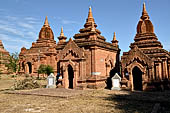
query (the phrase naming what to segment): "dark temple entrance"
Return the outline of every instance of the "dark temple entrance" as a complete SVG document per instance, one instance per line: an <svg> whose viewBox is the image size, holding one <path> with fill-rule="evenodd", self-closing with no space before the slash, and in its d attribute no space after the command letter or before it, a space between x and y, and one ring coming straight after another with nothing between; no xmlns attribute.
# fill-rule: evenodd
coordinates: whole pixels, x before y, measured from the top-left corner
<svg viewBox="0 0 170 113"><path fill-rule="evenodd" d="M69 83L69 87L67 87L73 89L73 83L74 73L73 69L71 65L68 65L68 75Z"/></svg>
<svg viewBox="0 0 170 113"><path fill-rule="evenodd" d="M30 75L32 72L32 66L31 62L26 63L28 64L28 69Z"/></svg>
<svg viewBox="0 0 170 113"><path fill-rule="evenodd" d="M142 91L142 72L137 66L135 67L134 67L132 71L133 77L133 82L134 90Z"/></svg>
<svg viewBox="0 0 170 113"><path fill-rule="evenodd" d="M112 83L111 79L115 74L117 72L116 68L114 68L110 70L109 76L106 81L106 86L107 84L106 88L108 89L111 89L112 87Z"/></svg>

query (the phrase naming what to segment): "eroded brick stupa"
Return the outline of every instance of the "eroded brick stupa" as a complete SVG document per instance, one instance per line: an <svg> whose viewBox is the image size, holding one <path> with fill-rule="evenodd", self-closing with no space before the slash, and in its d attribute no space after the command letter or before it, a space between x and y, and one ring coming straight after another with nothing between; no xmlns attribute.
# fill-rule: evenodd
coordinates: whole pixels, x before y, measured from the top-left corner
<svg viewBox="0 0 170 113"><path fill-rule="evenodd" d="M66 41L67 37L63 34L63 29L62 27L60 35L58 38L59 41L57 43L54 39L53 31L50 27L46 16L45 22L39 34L39 37L37 41L32 43L32 47L30 49L22 48L19 56L20 58L20 64L21 68L20 73L28 73L32 75L37 75L37 71L41 63L42 64L51 65L54 69L54 73L59 77L61 81L58 86L66 88L102 88L109 87L108 84L107 79L114 75L116 72L119 73L119 58L120 50L116 38L115 33L113 39L111 43L105 41L105 37L101 35L101 33L97 28L96 30L97 25L94 20L91 7L89 9L88 17L85 24L84 23L84 28L80 29L79 33L74 35L74 41L70 37L69 41Z"/></svg>
<svg viewBox="0 0 170 113"><path fill-rule="evenodd" d="M130 47L130 51L126 52L124 52L122 58L121 56L122 70L122 78L123 76L122 82L122 86L125 87L129 88L132 90L145 90L155 88L160 88L158 87L164 88L168 87L168 82L170 79L170 53L164 49L161 43L162 42L159 42L157 37L154 32L154 27L146 10L145 4L144 2L143 7L142 15L138 23L137 28L137 33L134 39L135 42L131 43Z"/></svg>
<svg viewBox="0 0 170 113"><path fill-rule="evenodd" d="M1 40L0 41L0 73L8 73L7 68L6 66L5 68L5 65L8 61L9 56L9 52L5 50L5 49Z"/></svg>

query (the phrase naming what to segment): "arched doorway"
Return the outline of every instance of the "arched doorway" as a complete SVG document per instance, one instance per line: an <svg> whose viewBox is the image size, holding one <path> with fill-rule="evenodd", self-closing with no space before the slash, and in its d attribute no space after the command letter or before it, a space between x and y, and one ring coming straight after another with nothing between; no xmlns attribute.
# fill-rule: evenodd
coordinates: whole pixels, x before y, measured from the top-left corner
<svg viewBox="0 0 170 113"><path fill-rule="evenodd" d="M27 63L28 67L28 71L30 75L32 72L32 66L31 62L29 62Z"/></svg>
<svg viewBox="0 0 170 113"><path fill-rule="evenodd" d="M109 75L109 76L106 81L106 87L107 89L111 89L112 87L112 82L111 78L116 74L114 73L118 73L117 72L116 68L114 68L110 70Z"/></svg>
<svg viewBox="0 0 170 113"><path fill-rule="evenodd" d="M69 84L68 88L69 88L73 89L73 85L74 73L73 69L71 65L68 65L68 76Z"/></svg>
<svg viewBox="0 0 170 113"><path fill-rule="evenodd" d="M137 66L135 67L134 67L132 71L133 77L133 84L134 90L137 90L142 91L142 72Z"/></svg>
<svg viewBox="0 0 170 113"><path fill-rule="evenodd" d="M22 69L25 73L25 66L23 61L22 64Z"/></svg>

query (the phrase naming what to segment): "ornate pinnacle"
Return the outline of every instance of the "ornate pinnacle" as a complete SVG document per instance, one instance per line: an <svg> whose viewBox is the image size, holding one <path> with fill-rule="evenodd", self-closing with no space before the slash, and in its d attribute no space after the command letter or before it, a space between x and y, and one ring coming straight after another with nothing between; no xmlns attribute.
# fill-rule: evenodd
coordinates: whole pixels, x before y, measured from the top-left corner
<svg viewBox="0 0 170 113"><path fill-rule="evenodd" d="M93 18L91 6L89 8L88 18Z"/></svg>
<svg viewBox="0 0 170 113"><path fill-rule="evenodd" d="M63 27L61 27L61 32L59 38L58 36L59 42L60 43L65 42L67 38L66 36L65 38L63 31Z"/></svg>
<svg viewBox="0 0 170 113"><path fill-rule="evenodd" d="M60 37L63 37L64 35L63 30L63 26L61 29Z"/></svg>
<svg viewBox="0 0 170 113"><path fill-rule="evenodd" d="M47 16L46 16L44 24L45 27L48 27L49 25L48 21Z"/></svg>
<svg viewBox="0 0 170 113"><path fill-rule="evenodd" d="M146 9L145 2L143 4L143 9L141 18L144 19L148 18L149 20L149 16Z"/></svg>
<svg viewBox="0 0 170 113"><path fill-rule="evenodd" d="M117 45L118 41L116 39L116 35L114 31L113 41L112 39L111 43L112 41L112 44Z"/></svg>
<svg viewBox="0 0 170 113"><path fill-rule="evenodd" d="M117 40L116 39L116 35L114 31L113 41Z"/></svg>
<svg viewBox="0 0 170 113"><path fill-rule="evenodd" d="M89 8L88 17L86 21L87 22L94 22L93 13L92 15L92 10L91 5Z"/></svg>

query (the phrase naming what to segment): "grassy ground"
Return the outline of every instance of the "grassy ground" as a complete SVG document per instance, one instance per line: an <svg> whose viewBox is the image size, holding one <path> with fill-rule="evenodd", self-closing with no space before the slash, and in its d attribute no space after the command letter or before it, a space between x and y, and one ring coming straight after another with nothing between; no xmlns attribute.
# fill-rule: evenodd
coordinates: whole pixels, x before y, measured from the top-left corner
<svg viewBox="0 0 170 113"><path fill-rule="evenodd" d="M78 95L74 95L67 97L62 97L56 96L54 95L53 97L49 96L26 95L16 94L9 94L5 92L7 91L0 91L0 113L33 113L37 112L42 113L151 113L152 109L155 104L156 103L160 103L162 107L163 111L162 113L170 113L170 93L169 91L161 92L138 92L116 91L112 91L104 89L104 90L66 90L60 89L54 90L47 90L49 95L51 91L52 94L56 93L61 95L63 92L63 95L69 94L73 93ZM4 77L4 78L0 80L0 88L4 89L9 87L14 83L14 79L9 76L8 78ZM43 83L46 81L40 81ZM39 91L41 90L36 90ZM43 92L38 92L41 93Z"/></svg>
<svg viewBox="0 0 170 113"><path fill-rule="evenodd" d="M12 75L0 75L0 90L10 89L10 88L14 83L16 78L12 77Z"/></svg>
<svg viewBox="0 0 170 113"><path fill-rule="evenodd" d="M10 74L12 75L0 74L0 91L5 90L10 90L12 86L13 86L16 81L25 79L26 78L25 75L14 75ZM44 85L48 82L46 80L37 80L40 84Z"/></svg>

